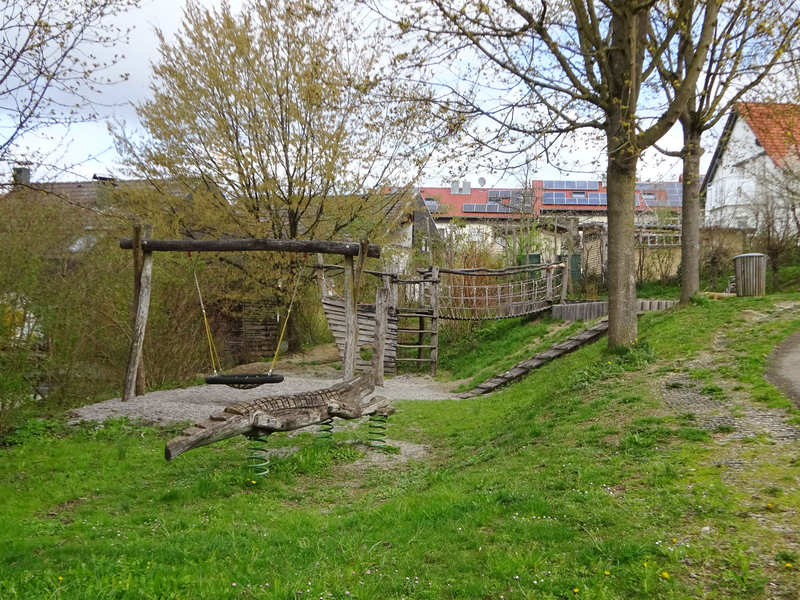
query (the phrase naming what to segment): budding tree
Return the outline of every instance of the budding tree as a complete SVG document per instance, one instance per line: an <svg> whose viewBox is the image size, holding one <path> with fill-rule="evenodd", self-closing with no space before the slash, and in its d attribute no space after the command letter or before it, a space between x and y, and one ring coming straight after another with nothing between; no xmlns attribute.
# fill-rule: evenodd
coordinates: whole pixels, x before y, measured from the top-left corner
<svg viewBox="0 0 800 600"><path fill-rule="evenodd" d="M412 185L437 143L429 115L416 104L391 102L405 85L386 77L380 32L362 29L357 13L351 13L332 0L295 1L251 0L236 14L226 2L218 8L206 8L194 0L187 3L181 28L173 41L158 32L160 58L153 67L152 98L136 106L144 134L139 138L127 134L119 124L115 129L117 144L131 175L157 182L178 182L193 190L191 203L178 194L141 200L136 212L160 225L161 234L202 232L206 234L295 239L330 239L348 231L352 237L367 236L376 241L385 234L392 211L405 196L387 193L387 188Z"/></svg>
<svg viewBox="0 0 800 600"><path fill-rule="evenodd" d="M9 162L19 157L15 147L24 135L56 125L65 125L96 119L98 115L94 108L100 88L126 78L128 74L112 75L112 68L124 57L120 55L104 56L105 50L127 40L129 29L121 29L112 23L115 17L128 10L139 6L140 0L7 0L0 12L0 118L0 162Z"/></svg>
<svg viewBox="0 0 800 600"><path fill-rule="evenodd" d="M481 116L480 127L490 130L483 137L502 135L506 141L521 140L521 145L529 145L530 140L594 129L602 133L607 154L608 234L609 345L631 345L637 336L634 264L634 205L636 170L641 152L655 144L676 122L698 80L715 27L720 0L673 0L661 19L655 19L654 0L571 0L564 2L521 0L408 0L395 18L402 32L419 34L417 44L407 53L416 66L447 65L462 86L449 82L451 91L442 98L463 113ZM687 64L685 86L666 102L649 94L644 83L655 76L663 54L684 28L695 24L694 15L700 15L693 60Z"/></svg>

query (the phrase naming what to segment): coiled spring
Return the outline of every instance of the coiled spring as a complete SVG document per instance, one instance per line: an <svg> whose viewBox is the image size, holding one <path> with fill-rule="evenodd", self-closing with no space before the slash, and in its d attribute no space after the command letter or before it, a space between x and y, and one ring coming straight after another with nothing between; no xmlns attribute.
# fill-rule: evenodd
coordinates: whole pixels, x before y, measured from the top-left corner
<svg viewBox="0 0 800 600"><path fill-rule="evenodd" d="M388 424L388 416L374 414L370 416L368 436L370 447L384 447L386 444L386 432Z"/></svg>
<svg viewBox="0 0 800 600"><path fill-rule="evenodd" d="M246 458L251 461L249 466L256 476L266 476L269 472L269 459L270 453L266 446L269 436L263 435L256 437L250 438L250 441L262 445L250 446L247 449L252 453Z"/></svg>
<svg viewBox="0 0 800 600"><path fill-rule="evenodd" d="M316 431L316 438L320 440L325 441L333 442L334 438L333 427L333 420L334 419L330 418L321 422L320 422Z"/></svg>

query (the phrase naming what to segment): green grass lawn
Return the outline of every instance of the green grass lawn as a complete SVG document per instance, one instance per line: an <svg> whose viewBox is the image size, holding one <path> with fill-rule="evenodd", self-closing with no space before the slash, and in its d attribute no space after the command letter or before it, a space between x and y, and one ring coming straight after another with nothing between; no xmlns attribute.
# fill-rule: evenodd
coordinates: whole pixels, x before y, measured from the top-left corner
<svg viewBox="0 0 800 600"><path fill-rule="evenodd" d="M702 385L736 386L761 406L788 407L789 401L762 379L770 347L800 327L800 310L777 310L776 302L800 302L800 294L752 300L732 299L642 316L639 345L625 353L608 353L604 340L552 363L496 395L455 402L400 402L390 423L389 438L426 446L425 457L383 470L365 465L365 447L344 443L366 439L366 425L338 432L336 445L318 441L309 435L272 437L270 446L300 446L300 452L272 461L270 474L254 479L247 468L247 441L240 438L187 453L169 464L163 460L163 444L177 429L169 431L118 421L98 427L68 428L59 422L32 425L11 437L15 444L0 449L0 598L403 598L536 599L595 598L766 598L768 580L797 595L800 579L797 566L799 443L775 447L766 439L722 443L722 434L699 429L691 414L674 414L661 399L660 380L668 374L687 371ZM443 357L453 378L468 377L533 343L552 325L514 320ZM734 450L744 456L772 456L760 467L757 492L727 485L716 459ZM685 361L711 351L720 334L731 337L731 345L705 373ZM769 528L748 514L768 510L794 528L792 534Z"/></svg>

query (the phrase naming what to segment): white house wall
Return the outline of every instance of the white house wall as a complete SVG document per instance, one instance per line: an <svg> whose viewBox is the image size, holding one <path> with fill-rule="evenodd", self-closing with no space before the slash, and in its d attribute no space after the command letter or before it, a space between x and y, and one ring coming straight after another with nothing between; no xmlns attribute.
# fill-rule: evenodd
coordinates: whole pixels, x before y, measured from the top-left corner
<svg viewBox="0 0 800 600"><path fill-rule="evenodd" d="M733 127L727 145L711 178L706 185L706 224L711 225L722 225L741 228L751 226L753 220L752 201L758 197L758 180L766 176L774 176L777 170L773 163L757 140L755 135L743 117L738 117Z"/></svg>

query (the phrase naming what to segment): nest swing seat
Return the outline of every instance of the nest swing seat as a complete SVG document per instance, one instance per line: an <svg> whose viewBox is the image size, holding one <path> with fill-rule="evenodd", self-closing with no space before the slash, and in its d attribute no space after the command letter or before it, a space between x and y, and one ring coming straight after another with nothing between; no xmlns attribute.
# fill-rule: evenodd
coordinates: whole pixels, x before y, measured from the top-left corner
<svg viewBox="0 0 800 600"><path fill-rule="evenodd" d="M204 321L214 374L205 378L206 384L215 385L226 385L234 389L243 390L253 389L262 385L279 383L284 381L284 376L273 372L279 354L280 348L292 309L303 268L301 267L298 273L286 316L269 373L253 374L227 374L221 373L222 369L219 358L213 339L208 321L196 271L196 262L193 262L192 268Z"/></svg>

